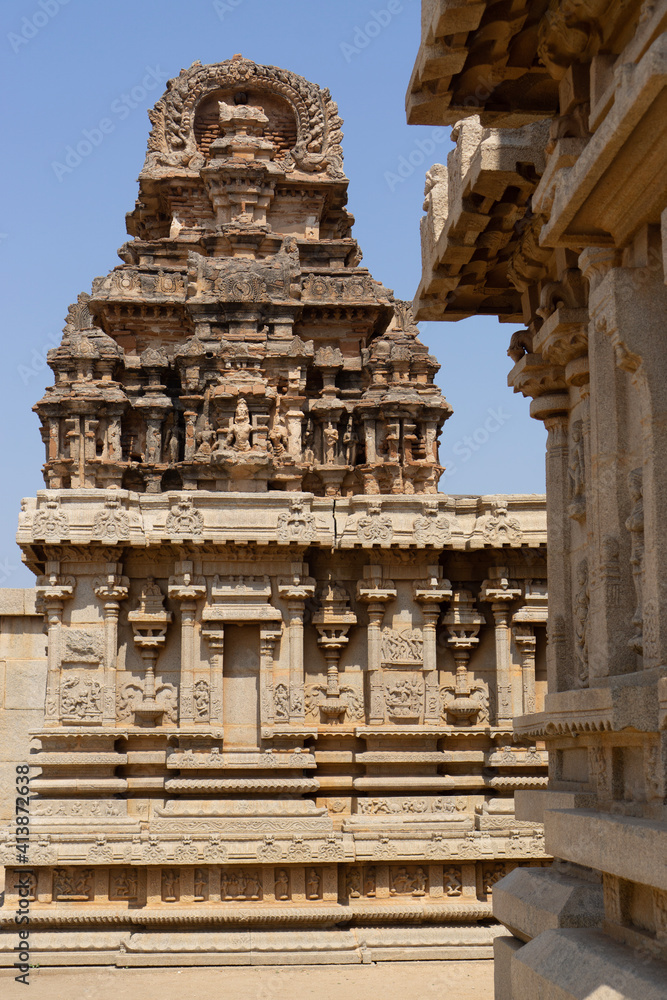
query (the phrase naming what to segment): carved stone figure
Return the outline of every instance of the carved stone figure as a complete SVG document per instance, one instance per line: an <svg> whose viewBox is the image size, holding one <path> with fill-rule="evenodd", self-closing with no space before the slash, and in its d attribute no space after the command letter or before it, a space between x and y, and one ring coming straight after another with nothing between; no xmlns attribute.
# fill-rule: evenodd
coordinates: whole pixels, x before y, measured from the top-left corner
<svg viewBox="0 0 667 1000"><path fill-rule="evenodd" d="M579 665L579 669L577 678L579 686L588 686L589 672L588 649L588 621L590 600L589 595L588 568L587 560L583 559L579 564L577 571L577 589L574 609L576 646Z"/></svg>
<svg viewBox="0 0 667 1000"><path fill-rule="evenodd" d="M289 899L289 881L287 873L285 869L280 869L276 871L275 886L275 898L278 900L285 900Z"/></svg>
<svg viewBox="0 0 667 1000"><path fill-rule="evenodd" d="M628 475L628 483L632 505L631 512L624 525L630 533L631 541L631 555L630 559L636 598L636 604L632 620L635 631L629 643L634 650L641 655L643 651L643 575L644 553L644 517L643 494L643 475L641 469L635 469Z"/></svg>
<svg viewBox="0 0 667 1000"><path fill-rule="evenodd" d="M306 884L306 894L308 899L318 899L320 896L320 890L321 880L315 868L309 869Z"/></svg>
<svg viewBox="0 0 667 1000"><path fill-rule="evenodd" d="M243 452L251 450L251 437L252 427L247 403L244 399L240 399L237 405L233 420L230 425L226 440L228 445L238 452Z"/></svg>
<svg viewBox="0 0 667 1000"><path fill-rule="evenodd" d="M583 433L583 420L577 420L572 425L572 441L569 460L570 493L571 499L569 510L571 517L580 521L586 514L586 503L585 494L586 490L585 471L585 455Z"/></svg>

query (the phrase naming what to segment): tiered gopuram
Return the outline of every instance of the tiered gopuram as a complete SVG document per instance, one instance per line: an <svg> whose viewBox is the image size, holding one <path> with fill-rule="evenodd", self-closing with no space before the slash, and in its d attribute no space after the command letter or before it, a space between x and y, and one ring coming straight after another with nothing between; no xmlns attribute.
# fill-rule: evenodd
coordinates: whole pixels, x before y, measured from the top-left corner
<svg viewBox="0 0 667 1000"><path fill-rule="evenodd" d="M39 696L17 694L11 723L35 729L38 749L15 760L32 765L31 843L23 858L30 877L31 953L40 964L73 962L133 964L372 960L399 956L448 958L490 956L492 886L513 867L547 864L540 824L515 820L512 792L545 784L545 752L527 739L512 745L512 717L542 707L545 682L546 565L543 498L447 496L439 493L438 437L451 409L433 381L439 365L420 342L410 307L371 277L352 238L341 152L341 120L329 93L288 72L237 58L215 66L194 65L175 79L151 113L149 149L121 263L70 308L61 346L48 356L56 381L36 406L46 447L46 490L23 503L18 536L47 625L47 657ZM9 836L0 849L7 871L2 960L11 964L18 846ZM37 619L28 599L2 605L6 631ZM21 670L15 646L7 651L7 679Z"/></svg>

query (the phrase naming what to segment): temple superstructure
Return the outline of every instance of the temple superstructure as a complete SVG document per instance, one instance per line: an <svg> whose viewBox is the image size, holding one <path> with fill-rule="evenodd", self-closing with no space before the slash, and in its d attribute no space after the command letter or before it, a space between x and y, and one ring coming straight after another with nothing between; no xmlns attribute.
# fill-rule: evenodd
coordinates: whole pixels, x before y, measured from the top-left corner
<svg viewBox="0 0 667 1000"><path fill-rule="evenodd" d="M512 717L542 706L545 667L546 567L544 501L534 496L453 497L439 493L438 437L451 409L433 381L439 365L420 342L411 307L371 277L350 234L338 112L328 93L292 73L238 58L181 72L152 111L148 152L119 265L70 307L61 345L48 356L56 380L36 406L46 447L45 490L23 503L17 539L36 578L37 603L23 614L45 615L47 637L42 714L25 714L40 745L32 763L31 843L22 860L31 868L32 952L43 965L94 952L96 962L143 964L275 960L350 961L394 957L397 948L420 958L490 955L492 887L515 866L547 864L540 824L515 819L512 792L545 784L545 752L530 739L512 745ZM17 845L10 837L0 848L10 877L17 865ZM1 923L13 920L11 877Z"/></svg>

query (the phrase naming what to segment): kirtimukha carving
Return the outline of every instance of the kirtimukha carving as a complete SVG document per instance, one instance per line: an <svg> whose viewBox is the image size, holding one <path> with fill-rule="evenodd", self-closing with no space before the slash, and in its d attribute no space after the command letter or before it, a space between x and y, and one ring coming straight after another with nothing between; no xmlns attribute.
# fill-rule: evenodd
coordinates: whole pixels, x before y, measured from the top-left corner
<svg viewBox="0 0 667 1000"><path fill-rule="evenodd" d="M510 706L529 694L540 707L546 668L545 518L543 498L439 495L438 438L451 409L434 381L439 365L421 342L411 308L368 274L351 231L337 111L329 93L291 73L237 57L215 66L194 65L171 82L150 117L153 127L120 265L71 307L61 345L48 355L57 380L37 405L47 445L46 490L23 508L18 533L26 561L38 577L31 622L39 638L44 614L47 634L44 724L31 718L24 731L38 730L41 750L25 759L41 770L31 783L31 840L26 859L38 879L32 919L48 930L49 949L35 960L83 961L90 949L120 963L188 962L192 954L233 961L287 960L309 953L355 962L368 952L380 959L398 946L422 955L421 935L448 953L490 955L493 936L480 866L511 856L531 866L545 860L544 847L513 816L513 789L543 784L545 761L521 745L511 759L493 757L511 741ZM529 656L512 645L514 618L531 631ZM21 866L13 842L3 842L9 888ZM9 927L16 911L11 888L0 911L0 926ZM370 923L379 944L360 944Z"/></svg>

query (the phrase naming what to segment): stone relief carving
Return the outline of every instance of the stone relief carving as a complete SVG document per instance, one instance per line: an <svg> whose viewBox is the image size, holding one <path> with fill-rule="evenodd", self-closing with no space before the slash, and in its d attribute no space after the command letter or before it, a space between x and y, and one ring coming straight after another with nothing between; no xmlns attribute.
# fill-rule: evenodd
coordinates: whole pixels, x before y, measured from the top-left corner
<svg viewBox="0 0 667 1000"><path fill-rule="evenodd" d="M290 861L307 861L311 859L312 853L310 846L304 842L302 837L295 835L292 839L287 851L287 855Z"/></svg>
<svg viewBox="0 0 667 1000"><path fill-rule="evenodd" d="M180 874L178 869L166 868L161 871L162 899L165 902L177 902L180 898Z"/></svg>
<svg viewBox="0 0 667 1000"><path fill-rule="evenodd" d="M423 514L414 519L413 526L414 541L420 544L444 545L451 540L451 528L449 518L444 514L440 514L437 501L430 501L423 504Z"/></svg>
<svg viewBox="0 0 667 1000"><path fill-rule="evenodd" d="M96 514L93 524L91 539L103 541L112 544L129 538L130 528L129 514L123 510L120 500L116 498L110 498L105 501L104 508Z"/></svg>
<svg viewBox="0 0 667 1000"><path fill-rule="evenodd" d="M184 836L181 843L177 845L174 851L174 861L185 864L195 862L199 860L199 852L196 844L192 841L191 837Z"/></svg>
<svg viewBox="0 0 667 1000"><path fill-rule="evenodd" d="M166 530L169 535L176 538L185 537L197 537L203 534L204 520L201 512L195 509L191 499L182 499L172 506L166 520Z"/></svg>
<svg viewBox="0 0 667 1000"><path fill-rule="evenodd" d="M209 837L209 841L204 848L203 853L203 860L210 862L223 862L227 860L228 854L227 848L222 842L219 835L211 834Z"/></svg>
<svg viewBox="0 0 667 1000"><path fill-rule="evenodd" d="M209 871L205 868L195 868L194 873L194 895L195 901L206 901L209 897Z"/></svg>
<svg viewBox="0 0 667 1000"><path fill-rule="evenodd" d="M137 898L138 894L138 872L137 868L124 868L119 871L110 873L109 898L113 900L133 900Z"/></svg>
<svg viewBox="0 0 667 1000"><path fill-rule="evenodd" d="M568 466L570 490L570 502L568 510L569 516L578 521L585 519L586 513L586 483L584 437L583 420L578 420L573 422L571 430L572 436Z"/></svg>
<svg viewBox="0 0 667 1000"><path fill-rule="evenodd" d="M483 892L488 896L492 896L493 886L508 873L508 866L501 862L490 865L484 865L482 869L482 884Z"/></svg>
<svg viewBox="0 0 667 1000"><path fill-rule="evenodd" d="M87 860L91 862L111 862L113 858L113 851L111 847L108 843L105 835L99 835L96 840L96 843L89 848L87 854Z"/></svg>
<svg viewBox="0 0 667 1000"><path fill-rule="evenodd" d="M318 855L320 859L328 861L339 861L344 859L345 855L344 845L341 839L334 834L330 834L319 848Z"/></svg>
<svg viewBox="0 0 667 1000"><path fill-rule="evenodd" d="M344 709L344 717L349 721L358 721L365 718L365 711L363 693L360 687L342 683L339 688L340 694L340 702ZM320 709L327 697L327 684L321 684L306 684L304 690L304 701L306 717L313 720L320 721Z"/></svg>
<svg viewBox="0 0 667 1000"><path fill-rule="evenodd" d="M33 522L32 535L35 540L54 541L65 540L69 538L69 522L66 512L61 509L59 499L48 499L44 506L39 508L35 514Z"/></svg>
<svg viewBox="0 0 667 1000"><path fill-rule="evenodd" d="M620 565L619 542L615 536L607 535L602 539L602 557L600 569L600 574L605 586L605 592L606 602L610 605L617 606L620 602L620 584L621 580Z"/></svg>
<svg viewBox="0 0 667 1000"><path fill-rule="evenodd" d="M257 869L222 869L220 883L221 900L236 900L257 901L262 898L261 880Z"/></svg>
<svg viewBox="0 0 667 1000"><path fill-rule="evenodd" d="M60 689L60 715L63 720L86 721L101 718L102 712L102 688L100 683L92 677L79 674L75 676L67 676L62 679Z"/></svg>
<svg viewBox="0 0 667 1000"><path fill-rule="evenodd" d="M143 844L141 849L142 861L149 864L155 864L166 861L166 853L159 841L157 837L150 836L148 842Z"/></svg>
<svg viewBox="0 0 667 1000"><path fill-rule="evenodd" d="M258 860L265 861L274 861L282 859L283 855L282 849L271 834L265 834L262 842L258 848L257 852Z"/></svg>
<svg viewBox="0 0 667 1000"><path fill-rule="evenodd" d="M274 892L276 900L281 901L290 899L290 893L289 876L286 869L277 869L275 873Z"/></svg>
<svg viewBox="0 0 667 1000"><path fill-rule="evenodd" d="M522 537L521 525L518 519L510 515L507 503L503 501L497 501L491 504L491 512L479 518L475 527L475 532L480 532L485 544L493 545L516 544L520 542Z"/></svg>
<svg viewBox="0 0 667 1000"><path fill-rule="evenodd" d="M289 722L290 712L289 692L287 686L283 683L278 683L274 689L274 717L277 722Z"/></svg>
<svg viewBox="0 0 667 1000"><path fill-rule="evenodd" d="M389 542L393 535L393 520L388 514L382 514L381 503L368 503L367 514L360 517L357 524L357 534L360 540L372 542Z"/></svg>
<svg viewBox="0 0 667 1000"><path fill-rule="evenodd" d="M401 677L397 677L385 683L385 704L388 717L398 721L419 718L423 712L424 700L424 682L421 674L410 674Z"/></svg>
<svg viewBox="0 0 667 1000"><path fill-rule="evenodd" d="M443 874L443 890L445 896L451 898L460 897L462 894L462 877L461 868L454 866L444 867Z"/></svg>
<svg viewBox="0 0 667 1000"><path fill-rule="evenodd" d="M382 632L381 658L383 662L393 663L423 664L423 635L422 630L418 628L401 630L385 627Z"/></svg>
<svg viewBox="0 0 667 1000"><path fill-rule="evenodd" d="M201 721L208 721L210 710L210 698L209 683L204 679L198 679L194 685L193 696L194 710L197 719Z"/></svg>
<svg viewBox="0 0 667 1000"><path fill-rule="evenodd" d="M135 680L125 683L118 692L116 704L116 713L118 721L123 721L131 717L141 706L144 700L144 683ZM162 710L164 719L172 723L177 722L178 712L178 699L176 687L170 683L162 683L155 686L155 700Z"/></svg>
<svg viewBox="0 0 667 1000"><path fill-rule="evenodd" d="M92 900L94 895L93 884L93 870L74 867L64 867L54 869L53 886L53 899L60 901L85 901Z"/></svg>
<svg viewBox="0 0 667 1000"><path fill-rule="evenodd" d="M103 636L99 631L68 628L63 631L64 644L63 653L63 661L77 663L93 663L100 664L103 658L104 642Z"/></svg>
<svg viewBox="0 0 667 1000"><path fill-rule="evenodd" d="M643 495L643 474L640 468L633 470L628 477L628 484L632 505L631 512L624 525L630 533L631 541L631 555L630 560L636 597L636 605L632 620L635 631L628 644L640 655L643 653L643 576L644 554L644 518Z"/></svg>
<svg viewBox="0 0 667 1000"><path fill-rule="evenodd" d="M577 584L578 588L575 596L574 609L576 650L579 663L579 669L576 679L578 687L587 687L589 678L588 641L588 623L590 599L589 595L588 566L587 559L582 559L579 564L577 570Z"/></svg>
<svg viewBox="0 0 667 1000"><path fill-rule="evenodd" d="M402 865L390 868L390 896L403 895L410 895L414 897L426 896L428 888L428 877L427 872L422 866L406 866Z"/></svg>
<svg viewBox="0 0 667 1000"><path fill-rule="evenodd" d="M309 543L316 537L316 521L314 516L306 510L302 500L293 500L290 505L289 513L284 511L279 514L277 521L277 539L282 542L291 541Z"/></svg>

